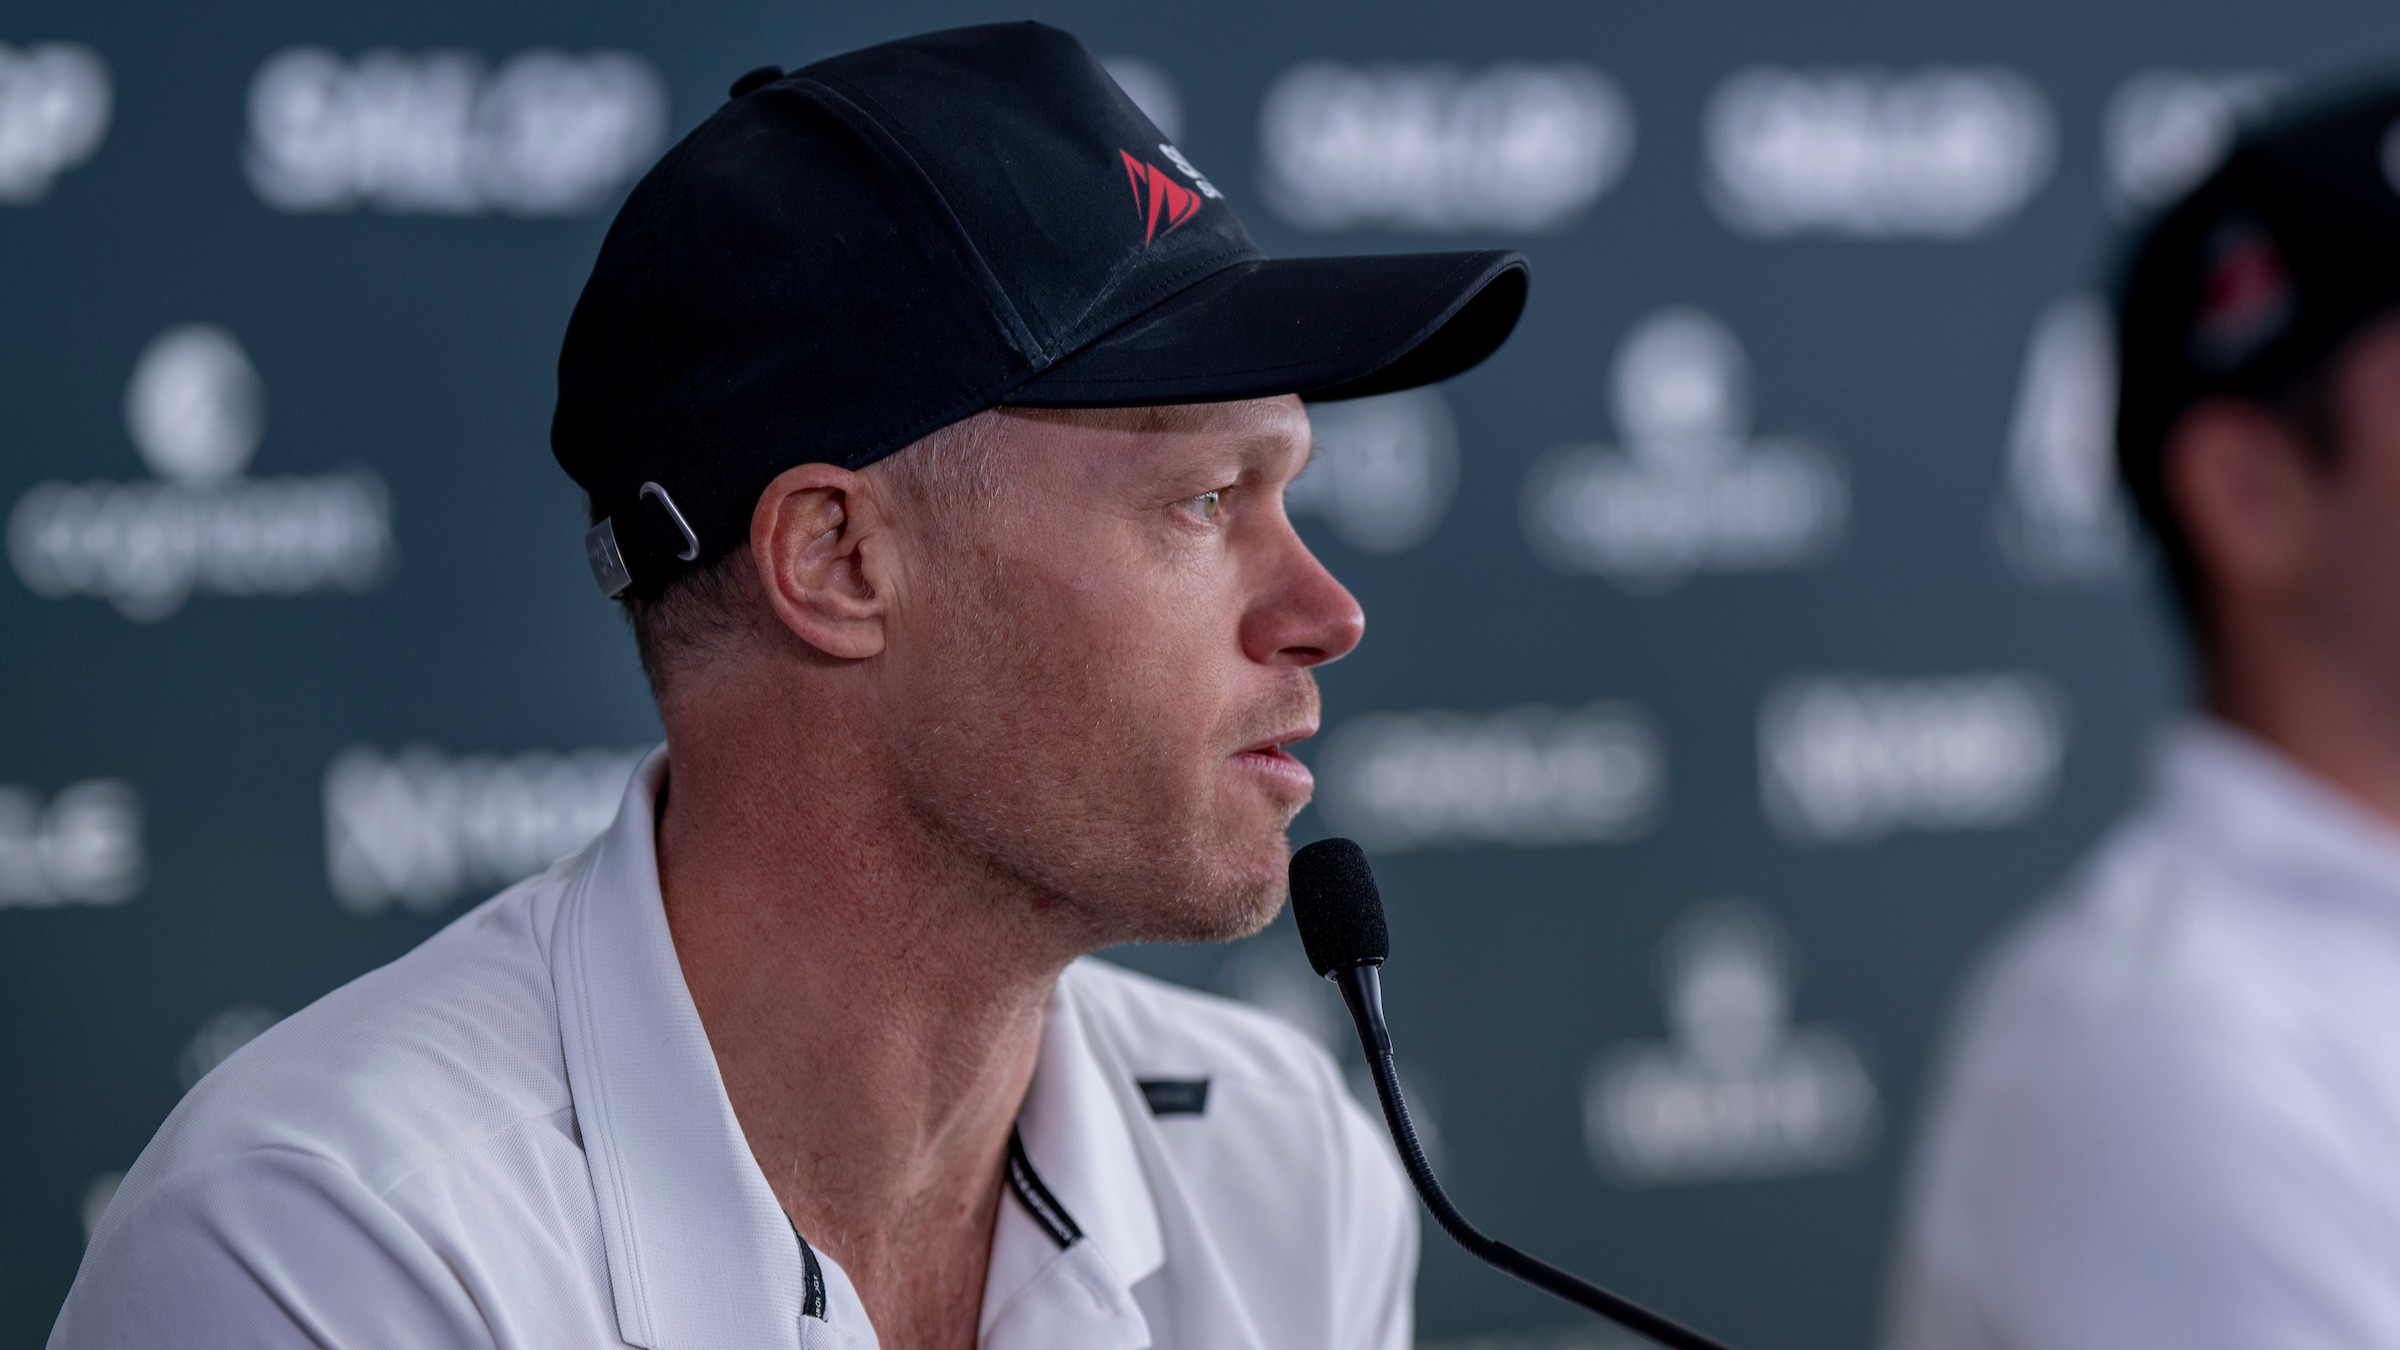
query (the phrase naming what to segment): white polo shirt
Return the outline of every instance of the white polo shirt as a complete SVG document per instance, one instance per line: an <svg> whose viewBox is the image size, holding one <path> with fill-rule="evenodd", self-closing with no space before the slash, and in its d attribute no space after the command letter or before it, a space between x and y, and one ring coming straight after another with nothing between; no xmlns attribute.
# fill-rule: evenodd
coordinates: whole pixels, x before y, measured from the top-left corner
<svg viewBox="0 0 2400 1350"><path fill-rule="evenodd" d="M666 771L663 749L636 772L614 825L583 852L480 906L402 959L338 989L249 1044L201 1081L170 1116L109 1204L50 1339L52 1350L149 1347L561 1347L629 1344L650 1350L869 1349L877 1336L842 1269L795 1233L749 1152L671 946L653 857L654 799ZM1408 1345L1419 1221L1388 1147L1320 1048L1264 1014L1086 959L1064 973L1048 1010L1037 1069L1020 1115L986 1281L978 1342L995 1350L1135 1350L1136 1346L1396 1350Z"/></svg>
<svg viewBox="0 0 2400 1350"><path fill-rule="evenodd" d="M2190 724L2167 743L2150 803L2119 829L2071 885L2006 943L1968 997L1917 1156L1895 1271L1891 1350L2340 1350L2400 1346L2400 832L2254 739L2218 725Z"/></svg>

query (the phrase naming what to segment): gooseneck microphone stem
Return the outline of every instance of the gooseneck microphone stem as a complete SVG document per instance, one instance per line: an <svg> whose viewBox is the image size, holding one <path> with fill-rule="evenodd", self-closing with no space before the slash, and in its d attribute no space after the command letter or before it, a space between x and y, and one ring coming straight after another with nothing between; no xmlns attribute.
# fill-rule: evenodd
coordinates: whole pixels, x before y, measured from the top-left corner
<svg viewBox="0 0 2400 1350"><path fill-rule="evenodd" d="M1297 928L1312 969L1336 983L1354 1020L1392 1138L1410 1181L1440 1227L1471 1254L1495 1268L1677 1350L1728 1350L1716 1341L1487 1236L1470 1224L1449 1200L1427 1162L1406 1108L1395 1070L1391 1039L1382 1006L1380 967L1391 951L1382 903L1363 850L1352 840L1328 837L1297 850L1290 864L1291 893Z"/></svg>
<svg viewBox="0 0 2400 1350"><path fill-rule="evenodd" d="M1601 1315L1674 1350L1730 1350L1721 1343L1482 1233L1452 1204L1427 1162L1403 1098L1394 1065L1391 1039L1384 1015L1378 965L1356 964L1330 972L1355 1022L1389 1130L1409 1179L1438 1226L1470 1254L1500 1270Z"/></svg>

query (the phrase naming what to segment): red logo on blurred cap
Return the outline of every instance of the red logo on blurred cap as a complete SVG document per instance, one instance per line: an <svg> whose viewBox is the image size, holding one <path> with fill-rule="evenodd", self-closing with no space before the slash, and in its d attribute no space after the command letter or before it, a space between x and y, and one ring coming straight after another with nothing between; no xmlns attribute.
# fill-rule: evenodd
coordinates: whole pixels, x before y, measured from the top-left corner
<svg viewBox="0 0 2400 1350"><path fill-rule="evenodd" d="M2250 221L2235 221L2220 227L2205 249L2202 282L2191 334L2194 357L2220 373L2242 365L2283 330L2293 311L2293 290L2289 272L2268 233Z"/></svg>
<svg viewBox="0 0 2400 1350"><path fill-rule="evenodd" d="M1120 151L1139 212L1145 224L1145 245L1190 219L1202 205L1200 194L1175 182L1163 169L1136 158L1129 152Z"/></svg>

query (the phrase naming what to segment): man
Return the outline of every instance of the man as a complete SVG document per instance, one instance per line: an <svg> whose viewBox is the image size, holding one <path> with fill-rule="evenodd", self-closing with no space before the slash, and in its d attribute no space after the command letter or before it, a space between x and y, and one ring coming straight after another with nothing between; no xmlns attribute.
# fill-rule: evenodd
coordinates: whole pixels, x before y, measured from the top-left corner
<svg viewBox="0 0 2400 1350"><path fill-rule="evenodd" d="M2120 299L2119 465L2187 617L2206 710L2167 737L2149 802L2114 833L2062 896L2031 918L1974 985L1922 1143L1898 1255L1891 1341L1900 1350L2376 1347L2400 1338L2400 692L2400 100L2388 92L2279 126L2247 142L2142 242Z"/></svg>
<svg viewBox="0 0 2400 1350"><path fill-rule="evenodd" d="M1265 1017L1081 959L1115 942L1227 940L1264 926L1282 901L1287 824L1311 789L1290 748L1318 725L1312 669L1358 643L1359 607L1297 540L1280 500L1309 453L1300 399L1403 389L1470 367L1503 340L1524 301L1524 260L1510 253L1265 261L1215 190L1064 33L1025 23L936 34L745 79L633 192L607 238L564 345L553 449L591 499L594 575L627 605L667 732L599 841L263 1036L194 1089L132 1171L101 1224L51 1344L764 1347L1402 1347L1409 1339L1416 1218L1385 1150L1325 1056Z"/></svg>

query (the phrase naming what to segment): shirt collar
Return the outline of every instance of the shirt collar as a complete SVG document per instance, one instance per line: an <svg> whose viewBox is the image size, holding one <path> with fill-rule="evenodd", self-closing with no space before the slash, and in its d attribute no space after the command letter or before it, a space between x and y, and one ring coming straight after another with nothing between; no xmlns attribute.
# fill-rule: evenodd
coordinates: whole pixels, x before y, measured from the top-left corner
<svg viewBox="0 0 2400 1350"><path fill-rule="evenodd" d="M617 818L572 869L551 953L568 1081L595 1191L620 1335L645 1350L687 1350L726 1345L799 1346L807 1277L794 1232L748 1148L676 958L659 888L654 845L656 795L667 772L663 747L645 758L626 789ZM826 1261L829 1304L850 1293L846 1279Z"/></svg>
<svg viewBox="0 0 2400 1350"><path fill-rule="evenodd" d="M1159 1212L1133 1136L1133 1122L1150 1118L1131 1071L1120 1061L1078 992L1079 970L1071 967L1060 979L1046 1014L1040 1057L1018 1122L1026 1151L1042 1177L1125 1285L1135 1284L1158 1268L1165 1259Z"/></svg>
<svg viewBox="0 0 2400 1350"><path fill-rule="evenodd" d="M646 1350L709 1346L874 1343L861 1305L839 1264L819 1256L828 1316L803 1325L808 1279L798 1240L742 1134L677 959L664 911L655 856L656 801L668 771L664 747L646 757L629 782L616 819L572 867L551 953L568 1081L593 1181L620 1335ZM1149 1117L1132 1076L1078 994L1078 970L1068 969L1048 1004L1036 1070L1018 1121L1026 1159L1083 1236L1063 1249L1013 1194L1004 1193L986 1286L983 1327L1065 1332L1061 1319L1083 1324L1075 1344L1141 1346L1150 1339L1130 1289L1165 1263L1160 1213L1132 1131Z"/></svg>
<svg viewBox="0 0 2400 1350"><path fill-rule="evenodd" d="M1135 1083L1078 992L1079 972L1072 966L1061 978L1047 1008L1037 1068L1018 1118L1018 1136L1031 1176L1012 1178L1002 1203L987 1273L978 1339L984 1346L1147 1346L1152 1336L1131 1289L1164 1264L1164 1239L1155 1193L1133 1134L1135 1121L1149 1119Z"/></svg>
<svg viewBox="0 0 2400 1350"><path fill-rule="evenodd" d="M2194 717L2169 731L2161 748L2157 770L2159 800L2166 819L2193 844L2277 894L2366 897L2384 904L2400 904L2400 830L2262 739L2222 721Z"/></svg>

